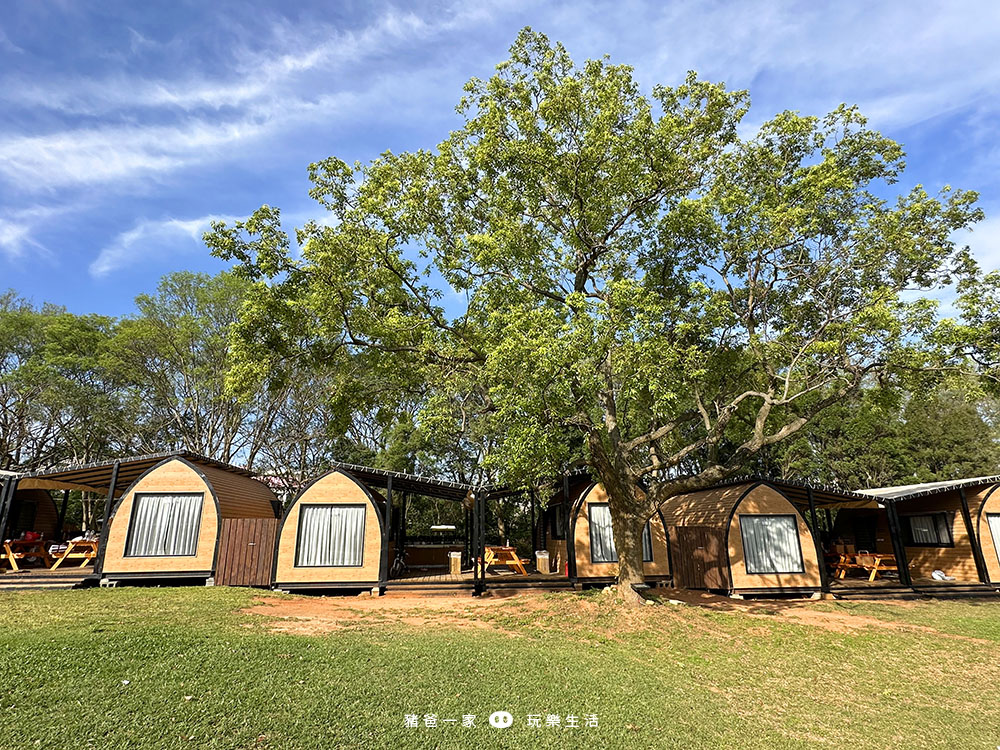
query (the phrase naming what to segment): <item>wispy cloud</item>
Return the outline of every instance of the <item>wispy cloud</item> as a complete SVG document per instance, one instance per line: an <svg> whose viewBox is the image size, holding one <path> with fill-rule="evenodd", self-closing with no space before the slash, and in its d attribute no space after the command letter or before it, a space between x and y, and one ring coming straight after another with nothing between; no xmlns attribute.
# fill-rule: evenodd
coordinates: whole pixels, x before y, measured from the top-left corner
<svg viewBox="0 0 1000 750"><path fill-rule="evenodd" d="M214 220L231 222L235 217L210 215L186 220L172 218L157 220L141 220L128 230L119 234L111 244L101 250L98 256L89 266L90 275L97 278L104 277L115 271L143 262L159 260L176 254L204 250L201 238Z"/></svg>
<svg viewBox="0 0 1000 750"><path fill-rule="evenodd" d="M16 258L21 256L26 246L33 242L30 237L30 227L26 224L14 222L0 218L0 251L9 258Z"/></svg>
<svg viewBox="0 0 1000 750"><path fill-rule="evenodd" d="M338 90L317 92L299 80L310 74L334 75L345 67L363 68L370 57L387 55L396 46L420 42L483 18L483 11L457 10L431 22L408 12L389 10L360 31L336 32L328 28L308 29L308 36L322 39L304 48L294 42L288 23L275 25L276 49L266 53L239 49L234 55L237 61L227 77L181 76L175 80L151 79L120 74L110 79L90 80L7 81L0 89L0 99L19 107L55 110L63 115L85 115L105 122L123 119L140 120L140 124L105 124L68 128L41 135L0 137L0 177L22 190L36 192L72 186L115 182L153 173L167 173L195 164L226 159L233 154L227 148L280 133L303 122L315 122L334 117L344 121L366 103L376 106L392 86L420 87L416 73L403 71L397 77L377 77L361 90L351 87L349 77Z"/></svg>

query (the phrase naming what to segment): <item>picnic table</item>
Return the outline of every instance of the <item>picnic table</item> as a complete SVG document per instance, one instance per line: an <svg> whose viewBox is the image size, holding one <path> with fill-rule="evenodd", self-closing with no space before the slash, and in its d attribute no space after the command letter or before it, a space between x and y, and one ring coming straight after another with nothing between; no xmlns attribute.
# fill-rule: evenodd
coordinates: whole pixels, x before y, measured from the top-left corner
<svg viewBox="0 0 1000 750"><path fill-rule="evenodd" d="M486 546L484 558L484 571L492 565L504 565L514 569L522 575L528 574L523 562L519 557L515 547L503 546Z"/></svg>
<svg viewBox="0 0 1000 750"><path fill-rule="evenodd" d="M47 569L52 567L52 559L47 550L47 543L41 539L36 540L8 540L3 543L3 549L0 555L0 564L4 559L9 562L13 571L20 571L17 561L29 558L39 558Z"/></svg>
<svg viewBox="0 0 1000 750"><path fill-rule="evenodd" d="M70 541L65 551L58 555L54 565L50 569L55 570L64 562L68 559L78 559L82 561L78 567L83 568L89 563L94 561L98 557L99 545L99 541L95 540L83 540Z"/></svg>
<svg viewBox="0 0 1000 750"><path fill-rule="evenodd" d="M894 554L884 553L867 553L863 552L854 554L840 554L839 559L833 566L837 579L844 579L849 570L861 570L867 573L869 582L876 580L881 572L888 571L898 571L897 561Z"/></svg>

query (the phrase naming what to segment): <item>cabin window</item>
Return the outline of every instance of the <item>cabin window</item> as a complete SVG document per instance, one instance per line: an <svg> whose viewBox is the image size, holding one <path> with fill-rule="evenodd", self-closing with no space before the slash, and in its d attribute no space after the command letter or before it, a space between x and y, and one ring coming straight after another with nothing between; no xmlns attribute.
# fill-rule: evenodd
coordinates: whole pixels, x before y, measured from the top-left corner
<svg viewBox="0 0 1000 750"><path fill-rule="evenodd" d="M129 557L155 557L192 556L196 555L204 493L135 493L131 521L125 555Z"/></svg>
<svg viewBox="0 0 1000 750"><path fill-rule="evenodd" d="M987 520L991 534L998 560L1000 563L1000 514L987 514Z"/></svg>
<svg viewBox="0 0 1000 750"><path fill-rule="evenodd" d="M901 516L901 523L904 533L906 546L943 547L950 547L954 545L951 534L951 520L948 513L944 512L909 515Z"/></svg>
<svg viewBox="0 0 1000 750"><path fill-rule="evenodd" d="M564 504L559 504L551 507L551 531L553 539L561 540L566 538L566 508Z"/></svg>
<svg viewBox="0 0 1000 750"><path fill-rule="evenodd" d="M741 515L739 518L747 573L755 574L804 573L804 568L796 518L794 515Z"/></svg>
<svg viewBox="0 0 1000 750"><path fill-rule="evenodd" d="M614 563L619 562L615 546L609 505L605 503L590 503L588 507L588 513L591 542L591 563ZM642 546L643 562L652 562L653 558L650 525L648 520L643 529L642 538Z"/></svg>
<svg viewBox="0 0 1000 750"><path fill-rule="evenodd" d="M300 512L296 565L302 567L357 567L362 565L365 533L366 505L302 505Z"/></svg>

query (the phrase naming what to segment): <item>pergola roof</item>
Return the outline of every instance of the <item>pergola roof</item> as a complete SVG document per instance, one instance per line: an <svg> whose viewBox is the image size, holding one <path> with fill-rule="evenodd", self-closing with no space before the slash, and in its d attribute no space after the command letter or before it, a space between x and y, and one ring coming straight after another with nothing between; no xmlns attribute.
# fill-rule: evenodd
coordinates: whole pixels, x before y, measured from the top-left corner
<svg viewBox="0 0 1000 750"><path fill-rule="evenodd" d="M137 479L147 471L168 458L182 458L194 464L221 469L248 477L254 477L253 473L243 468L212 459L189 451L173 451L56 468L20 475L18 488L65 489L96 492L107 495L115 463L120 464L114 495L118 497Z"/></svg>
<svg viewBox="0 0 1000 750"><path fill-rule="evenodd" d="M893 501L943 493L954 489L1000 483L1000 475L981 477L888 487L866 489L858 491L862 494Z"/></svg>
<svg viewBox="0 0 1000 750"><path fill-rule="evenodd" d="M490 491L485 488L477 488L473 485L445 480L434 479L417 475L340 462L332 462L331 468L349 473L360 481L373 487L386 488L391 478L393 491L398 491L459 501L464 500L471 491L481 490Z"/></svg>

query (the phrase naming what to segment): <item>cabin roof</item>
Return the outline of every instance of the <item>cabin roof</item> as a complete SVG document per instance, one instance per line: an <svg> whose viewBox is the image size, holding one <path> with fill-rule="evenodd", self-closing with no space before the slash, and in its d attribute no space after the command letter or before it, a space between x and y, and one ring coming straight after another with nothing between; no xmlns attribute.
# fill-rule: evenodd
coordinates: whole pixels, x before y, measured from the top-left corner
<svg viewBox="0 0 1000 750"><path fill-rule="evenodd" d="M943 493L954 489L1000 483L1000 475L989 476L897 486L859 490L861 494L892 501Z"/></svg>
<svg viewBox="0 0 1000 750"><path fill-rule="evenodd" d="M815 483L799 479L779 479L762 475L745 475L731 478L712 486L713 488L758 483L765 483L778 489L797 505L808 506L810 493L817 507L859 507L872 504L872 497L859 491L846 490L835 486Z"/></svg>
<svg viewBox="0 0 1000 750"><path fill-rule="evenodd" d="M189 451L182 450L58 467L19 475L19 488L72 489L107 494L115 464L118 463L119 467L114 496L118 497L136 480L150 469L169 458L182 458L193 464L215 468L250 478L256 475L242 467L229 464Z"/></svg>

